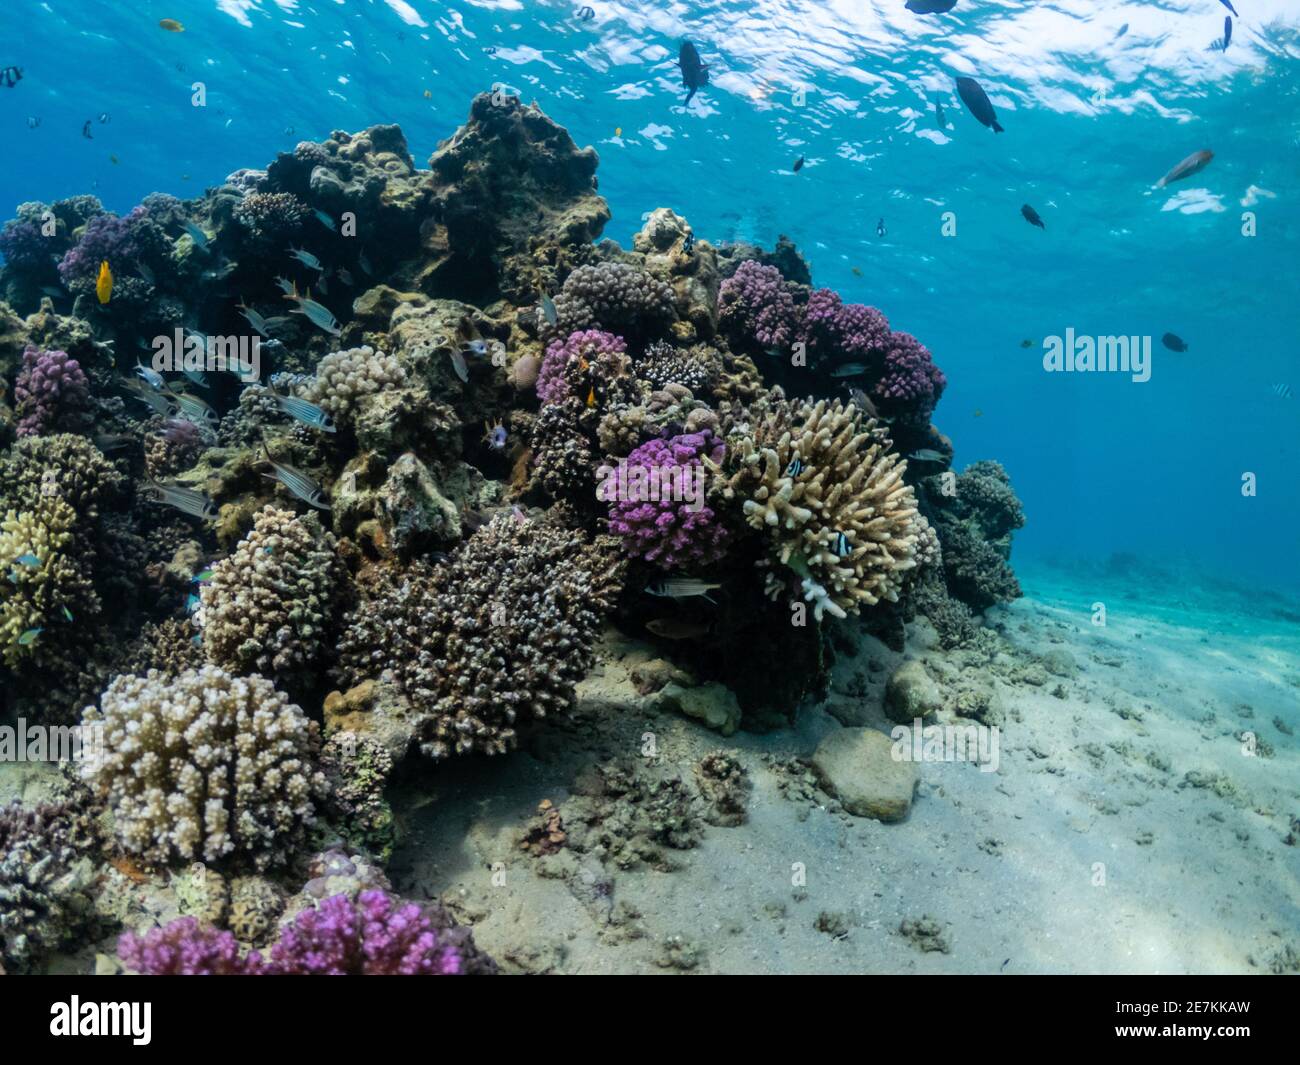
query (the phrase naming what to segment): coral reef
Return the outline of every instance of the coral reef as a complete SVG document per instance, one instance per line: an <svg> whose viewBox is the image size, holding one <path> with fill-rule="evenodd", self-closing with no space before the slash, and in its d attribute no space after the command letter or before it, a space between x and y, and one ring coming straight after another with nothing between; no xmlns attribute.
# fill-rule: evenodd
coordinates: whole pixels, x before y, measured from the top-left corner
<svg viewBox="0 0 1300 1065"><path fill-rule="evenodd" d="M56 429L87 429L90 420L88 416L89 394L88 381L78 362L63 351L40 351L30 345L23 354L23 368L18 377L14 392L17 401L17 436L37 435Z"/></svg>

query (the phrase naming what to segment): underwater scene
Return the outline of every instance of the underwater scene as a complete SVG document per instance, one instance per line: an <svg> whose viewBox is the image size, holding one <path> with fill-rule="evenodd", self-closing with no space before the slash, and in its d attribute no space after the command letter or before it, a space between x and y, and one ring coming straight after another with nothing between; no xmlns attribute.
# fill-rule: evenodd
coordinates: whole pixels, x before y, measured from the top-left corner
<svg viewBox="0 0 1300 1065"><path fill-rule="evenodd" d="M1286 0L7 0L0 16L0 605L0 971L11 975L1300 974L1300 368L1300 4Z"/></svg>

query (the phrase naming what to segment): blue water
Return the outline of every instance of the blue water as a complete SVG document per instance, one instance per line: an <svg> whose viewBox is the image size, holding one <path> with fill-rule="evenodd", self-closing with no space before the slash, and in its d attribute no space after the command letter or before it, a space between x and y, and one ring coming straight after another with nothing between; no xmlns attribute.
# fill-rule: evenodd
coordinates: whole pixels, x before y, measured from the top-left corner
<svg viewBox="0 0 1300 1065"><path fill-rule="evenodd" d="M1276 384L1300 391L1296 267L1300 225L1300 6L1293 0L1240 0L1230 49L1209 51L1227 11L1218 0L961 0L949 16L913 16L900 1L592 3L593 19L578 19L580 4L487 0L446 4L417 0L8 0L0 10L0 64L23 67L24 80L0 93L6 164L0 170L0 211L89 191L120 212L153 190L194 197L238 167L260 167L299 141L381 122L400 123L420 163L464 120L472 94L500 84L520 92L600 153L599 185L615 216L605 235L627 244L646 210L671 205L707 240L793 238L811 261L815 282L878 307L929 346L951 382L934 420L956 443L958 464L994 456L1006 465L1029 516L1015 559L1101 558L1127 550L1255 584L1295 585L1300 498L1295 489L1300 399L1275 396ZM1153 336L1152 380L1138 384L1119 374L1045 374L1040 343L1071 328L1078 334ZM998 136L976 123L954 94L952 78L974 75L989 92L1007 132ZM713 74L687 109L675 59L681 38L696 42ZM1207 147L1217 154L1207 170L1164 191L1151 186L1180 159ZM1039 231L1020 218L1021 203L1034 204L1048 227ZM1165 331L1188 341L1185 355L1160 347ZM1258 476L1258 495L1242 497L1244 472ZM190 105L195 81L205 83L207 107ZM956 236L941 235L943 212L955 214ZM1252 211L1258 235L1242 236L1244 211ZM164 33L159 18L179 19L186 32ZM949 129L937 128L934 101L942 101Z"/></svg>

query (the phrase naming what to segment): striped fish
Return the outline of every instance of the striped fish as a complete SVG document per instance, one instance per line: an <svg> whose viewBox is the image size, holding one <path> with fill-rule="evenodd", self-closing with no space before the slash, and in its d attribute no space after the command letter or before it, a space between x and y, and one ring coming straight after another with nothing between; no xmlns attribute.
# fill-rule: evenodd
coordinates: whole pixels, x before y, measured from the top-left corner
<svg viewBox="0 0 1300 1065"><path fill-rule="evenodd" d="M164 384L161 390L155 390L136 380L128 380L126 386L138 400L146 404L156 413L165 415L170 413L175 405L170 392Z"/></svg>
<svg viewBox="0 0 1300 1065"><path fill-rule="evenodd" d="M237 306L241 314L248 322L251 327L264 338L270 339L271 335L269 327L266 321L260 313L241 302Z"/></svg>
<svg viewBox="0 0 1300 1065"><path fill-rule="evenodd" d="M196 420L200 422L215 423L218 419L215 409L202 399L187 393L178 393L166 388L164 394L174 400L179 407L182 415L192 420Z"/></svg>
<svg viewBox="0 0 1300 1065"><path fill-rule="evenodd" d="M324 510L331 510L330 505L324 502L325 493L319 484L293 467L276 461L272 456L264 443L263 447L264 457L275 471L275 475L265 475L268 479L277 480L288 488L291 493L314 507Z"/></svg>
<svg viewBox="0 0 1300 1065"><path fill-rule="evenodd" d="M296 259L308 267L319 271L323 269L322 264L318 258L313 254L302 249L291 248L289 250L290 256Z"/></svg>
<svg viewBox="0 0 1300 1065"><path fill-rule="evenodd" d="M848 557L852 552L852 548L845 534L841 531L836 531L832 544L832 550L835 555L840 558Z"/></svg>
<svg viewBox="0 0 1300 1065"><path fill-rule="evenodd" d="M273 390L273 396L280 410L291 417L311 427L327 433L337 432L336 426L329 414L320 407L305 400L296 397L283 395Z"/></svg>
<svg viewBox="0 0 1300 1065"><path fill-rule="evenodd" d="M150 478L146 482L146 492L152 494L154 501L171 506L189 515L206 520L214 520L217 516L218 510L209 496L199 491L176 485L167 485Z"/></svg>
<svg viewBox="0 0 1300 1065"><path fill-rule="evenodd" d="M322 305L308 297L297 297L298 307L290 313L302 314L314 324L331 335L337 337L341 335L341 329L337 320L329 310Z"/></svg>

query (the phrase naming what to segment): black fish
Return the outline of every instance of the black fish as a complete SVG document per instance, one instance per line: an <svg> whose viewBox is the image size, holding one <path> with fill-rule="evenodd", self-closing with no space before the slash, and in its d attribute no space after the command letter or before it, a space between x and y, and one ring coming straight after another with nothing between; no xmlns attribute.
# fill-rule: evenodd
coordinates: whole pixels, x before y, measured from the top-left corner
<svg viewBox="0 0 1300 1065"><path fill-rule="evenodd" d="M589 6L583 6L577 11L576 16L579 21L589 21L595 17L595 10Z"/></svg>
<svg viewBox="0 0 1300 1065"><path fill-rule="evenodd" d="M1163 345L1168 349L1172 351L1181 353L1189 350L1186 342L1176 335L1171 333L1165 333L1162 338Z"/></svg>
<svg viewBox="0 0 1300 1065"><path fill-rule="evenodd" d="M1021 212L1024 218L1031 224L1045 230L1045 224L1035 209L1031 205L1022 205Z"/></svg>
<svg viewBox="0 0 1300 1065"><path fill-rule="evenodd" d="M802 154L794 163L792 167L793 172L797 173L801 170L804 164L804 157Z"/></svg>
<svg viewBox="0 0 1300 1065"><path fill-rule="evenodd" d="M14 87L18 81L22 80L23 75L22 69L16 66L9 66L0 71L0 79L6 87Z"/></svg>
<svg viewBox="0 0 1300 1065"><path fill-rule="evenodd" d="M82 135L88 139L93 139L93 136L90 131L91 125L91 120L87 119L83 126Z"/></svg>
<svg viewBox="0 0 1300 1065"><path fill-rule="evenodd" d="M1239 17L1239 15L1236 11L1231 2L1231 0L1221 0L1221 3L1235 16Z"/></svg>
<svg viewBox="0 0 1300 1065"><path fill-rule="evenodd" d="M877 236L882 238L886 236L886 229L883 218L879 218L876 232Z"/></svg>
<svg viewBox="0 0 1300 1065"><path fill-rule="evenodd" d="M960 97L974 117L982 124L993 129L997 133L1004 132L1003 127L998 123L995 111L984 90L974 79L959 76L956 80L957 91Z"/></svg>
<svg viewBox="0 0 1300 1065"><path fill-rule="evenodd" d="M694 45L687 41L682 43L679 55L679 64L682 74L684 86L689 90L684 103L688 105L697 91L709 82L708 67L702 62L699 54Z"/></svg>
<svg viewBox="0 0 1300 1065"><path fill-rule="evenodd" d="M930 14L947 13L955 6L956 0L907 0L905 6L907 10L920 14Z"/></svg>
<svg viewBox="0 0 1300 1065"><path fill-rule="evenodd" d="M1223 50L1226 51L1231 42L1233 29L1232 16L1225 16L1223 46Z"/></svg>
<svg viewBox="0 0 1300 1065"><path fill-rule="evenodd" d="M683 243L682 250L684 254L688 255L692 254L694 246L695 240L693 233L690 233L686 235Z"/></svg>

